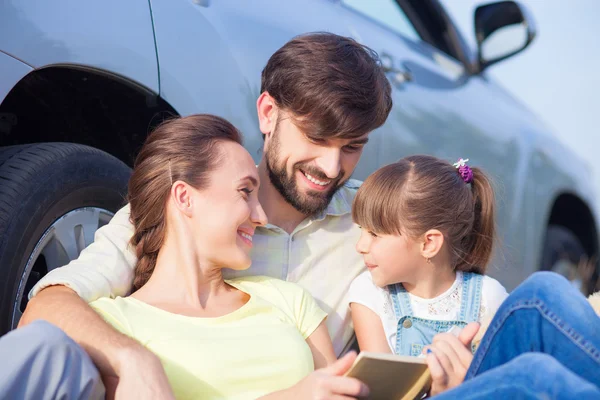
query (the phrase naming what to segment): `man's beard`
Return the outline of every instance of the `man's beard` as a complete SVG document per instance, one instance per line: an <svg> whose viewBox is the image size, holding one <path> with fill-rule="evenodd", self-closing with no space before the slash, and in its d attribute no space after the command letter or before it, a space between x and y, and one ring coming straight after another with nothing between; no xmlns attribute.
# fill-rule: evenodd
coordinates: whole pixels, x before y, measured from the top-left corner
<svg viewBox="0 0 600 400"><path fill-rule="evenodd" d="M331 180L321 171L312 166L299 163L295 164L291 176L288 176L285 165L281 165L279 158L280 145L279 136L276 128L272 134L271 143L264 156L270 181L286 202L293 206L296 210L305 215L315 215L320 213L325 210L331 201L334 195L345 182L341 180L345 174L342 170L336 179ZM295 171L305 172L309 174L317 180L326 181L330 181L331 186L329 190L321 192L312 190L302 194L299 190Z"/></svg>

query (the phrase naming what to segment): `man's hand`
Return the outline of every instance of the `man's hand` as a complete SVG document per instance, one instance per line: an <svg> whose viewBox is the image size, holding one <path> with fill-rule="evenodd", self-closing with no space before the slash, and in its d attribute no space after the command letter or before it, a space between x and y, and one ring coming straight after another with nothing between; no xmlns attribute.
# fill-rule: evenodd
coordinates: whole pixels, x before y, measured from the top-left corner
<svg viewBox="0 0 600 400"><path fill-rule="evenodd" d="M107 399L111 399L113 394L116 400L139 398L139 399L174 400L175 397L167 379L165 372L159 359L152 353L145 349L141 351L128 349L122 353L117 373L119 377L117 381L114 377L105 377L104 382L106 387Z"/></svg>
<svg viewBox="0 0 600 400"><path fill-rule="evenodd" d="M127 399L135 398L146 399L174 399L163 368L158 357L133 339L120 333L110 326L72 290L63 286L54 286L44 289L30 301L19 325L25 325L37 319L43 319L59 327L79 344L92 358L104 381L108 398Z"/></svg>
<svg viewBox="0 0 600 400"><path fill-rule="evenodd" d="M430 370L432 379L431 396L435 395L457 386L463 382L466 374L473 358L471 350L471 344L480 327L479 323L470 323L463 329L457 337L449 333L445 333L439 334L434 337L432 345L424 347L424 351L427 355L426 360Z"/></svg>
<svg viewBox="0 0 600 400"><path fill-rule="evenodd" d="M297 384L288 389L260 398L264 400L285 399L310 399L314 400L339 399L348 399L366 397L369 393L367 386L355 378L346 377L342 376L349 370L357 356L356 352L350 352L329 366L315 371L302 380Z"/></svg>

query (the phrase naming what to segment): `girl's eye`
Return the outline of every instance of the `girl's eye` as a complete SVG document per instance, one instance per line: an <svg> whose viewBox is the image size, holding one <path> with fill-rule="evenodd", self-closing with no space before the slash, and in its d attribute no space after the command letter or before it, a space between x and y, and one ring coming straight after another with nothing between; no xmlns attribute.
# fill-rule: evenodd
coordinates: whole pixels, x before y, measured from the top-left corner
<svg viewBox="0 0 600 400"><path fill-rule="evenodd" d="M369 231L368 233L373 237L377 237L377 234L373 233L375 232Z"/></svg>
<svg viewBox="0 0 600 400"><path fill-rule="evenodd" d="M245 195L249 195L254 191L248 188L243 188L239 190L242 191Z"/></svg>

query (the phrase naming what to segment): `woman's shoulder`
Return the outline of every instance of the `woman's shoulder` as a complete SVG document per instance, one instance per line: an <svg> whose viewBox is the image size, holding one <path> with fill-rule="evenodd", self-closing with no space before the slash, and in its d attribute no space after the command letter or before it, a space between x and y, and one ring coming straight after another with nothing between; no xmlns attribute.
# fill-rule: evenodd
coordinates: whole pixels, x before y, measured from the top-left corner
<svg viewBox="0 0 600 400"><path fill-rule="evenodd" d="M228 282L239 289L248 293L252 296L256 297L282 312L293 320L302 325L306 319L302 316L310 315L313 316L312 320L320 322L325 315L318 305L315 299L306 289L295 283L265 276L239 277Z"/></svg>
<svg viewBox="0 0 600 400"><path fill-rule="evenodd" d="M128 297L119 297L113 298L103 297L89 303L89 306L99 314L109 323L122 332L127 334L131 334L131 327L129 323L132 314L136 315L139 310L135 310L137 304Z"/></svg>
<svg viewBox="0 0 600 400"><path fill-rule="evenodd" d="M118 319L125 318L132 314L139 314L142 308L147 308L147 305L131 297L119 297L113 298L103 297L89 303L90 307L102 314L108 314Z"/></svg>
<svg viewBox="0 0 600 400"><path fill-rule="evenodd" d="M292 282L287 281L280 279L271 277L269 276L258 275L254 276L244 276L226 280L238 286L261 287L299 287L299 285Z"/></svg>
<svg viewBox="0 0 600 400"><path fill-rule="evenodd" d="M252 295L257 295L271 301L293 297L301 296L307 291L299 285L295 283L267 276L244 276L227 281L242 290L248 292Z"/></svg>
<svg viewBox="0 0 600 400"><path fill-rule="evenodd" d="M95 300L89 303L92 308L99 309L113 310L126 308L130 302L128 297L121 297L119 296L114 298L106 297L102 297Z"/></svg>

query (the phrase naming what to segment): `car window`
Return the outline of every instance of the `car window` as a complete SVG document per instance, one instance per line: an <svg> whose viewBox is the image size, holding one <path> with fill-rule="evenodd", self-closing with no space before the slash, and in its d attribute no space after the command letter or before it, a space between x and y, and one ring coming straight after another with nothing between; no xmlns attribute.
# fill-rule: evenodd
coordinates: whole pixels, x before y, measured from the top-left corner
<svg viewBox="0 0 600 400"><path fill-rule="evenodd" d="M409 39L417 41L422 39L409 19L395 0L342 0L342 3L348 7L357 11L372 19L399 34Z"/></svg>

